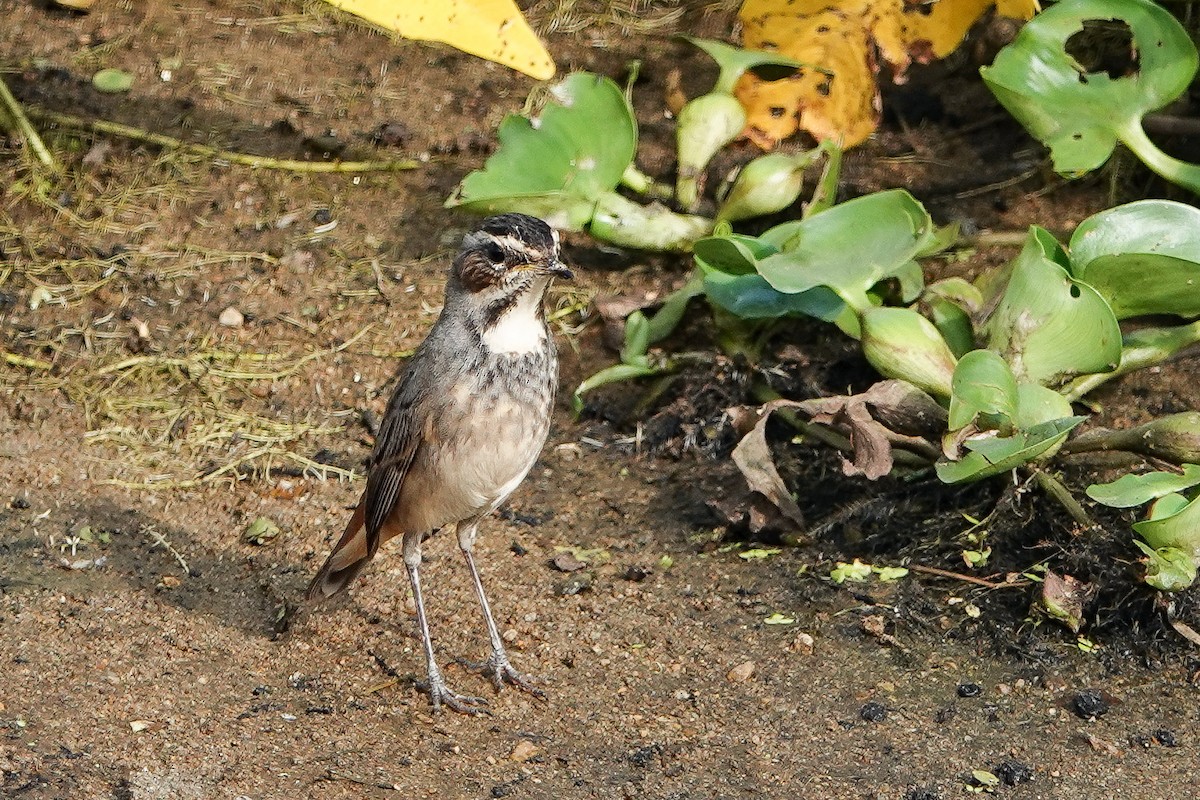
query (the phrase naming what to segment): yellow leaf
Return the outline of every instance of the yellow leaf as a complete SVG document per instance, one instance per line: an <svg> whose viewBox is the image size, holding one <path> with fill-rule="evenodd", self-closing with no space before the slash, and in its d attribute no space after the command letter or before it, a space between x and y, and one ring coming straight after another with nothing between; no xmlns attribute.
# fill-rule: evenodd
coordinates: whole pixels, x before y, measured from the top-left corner
<svg viewBox="0 0 1200 800"><path fill-rule="evenodd" d="M795 59L831 70L831 76L807 68L784 80L767 82L747 73L739 82L734 93L747 109L748 122L744 135L766 150L801 129L819 140L832 139L845 148L864 142L879 124L880 100L876 82L878 67L874 53L889 64L898 82L911 62L925 63L949 54L959 45L971 26L993 5L1000 15L1028 20L1038 9L1036 0L844 0L835 4L825 0L745 0L741 10L745 47L780 52Z"/></svg>
<svg viewBox="0 0 1200 800"><path fill-rule="evenodd" d="M555 74L554 62L515 4L514 0L326 0L334 6L407 38L443 42L463 51L507 66L540 80L547 80Z"/></svg>

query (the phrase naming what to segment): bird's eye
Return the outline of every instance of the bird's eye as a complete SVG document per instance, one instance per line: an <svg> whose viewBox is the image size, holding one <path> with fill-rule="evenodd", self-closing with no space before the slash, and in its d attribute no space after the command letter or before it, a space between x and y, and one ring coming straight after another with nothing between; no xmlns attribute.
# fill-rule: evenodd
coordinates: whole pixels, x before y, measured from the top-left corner
<svg viewBox="0 0 1200 800"><path fill-rule="evenodd" d="M484 248L484 255L494 264L499 265L505 263L505 253L502 247L493 242L487 244Z"/></svg>

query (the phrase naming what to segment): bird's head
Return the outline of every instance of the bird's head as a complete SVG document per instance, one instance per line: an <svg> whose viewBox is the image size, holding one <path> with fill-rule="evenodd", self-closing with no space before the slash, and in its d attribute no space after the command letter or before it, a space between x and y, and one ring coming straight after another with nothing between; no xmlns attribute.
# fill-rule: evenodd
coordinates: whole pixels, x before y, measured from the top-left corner
<svg viewBox="0 0 1200 800"><path fill-rule="evenodd" d="M462 247L454 261L451 273L476 303L487 306L506 301L511 302L533 290L538 299L553 277L572 278L572 272L560 261L558 233L542 220L520 213L508 213L487 218L464 238Z"/></svg>

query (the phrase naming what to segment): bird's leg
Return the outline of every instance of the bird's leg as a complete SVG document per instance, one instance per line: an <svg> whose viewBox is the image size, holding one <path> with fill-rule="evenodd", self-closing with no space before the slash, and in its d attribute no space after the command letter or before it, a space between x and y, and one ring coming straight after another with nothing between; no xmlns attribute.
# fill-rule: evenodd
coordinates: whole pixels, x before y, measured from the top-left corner
<svg viewBox="0 0 1200 800"><path fill-rule="evenodd" d="M498 691L505 682L543 699L546 694L534 684L531 678L517 671L510 663L484 591L478 571L473 559L473 550L479 519L475 518L458 524L457 531L458 541L472 579L476 595L484 616L492 652L486 661L479 663L461 661L464 665L490 677Z"/></svg>
<svg viewBox="0 0 1200 800"><path fill-rule="evenodd" d="M450 708L461 713L474 715L483 712L487 701L483 698L456 694L447 687L434 655L433 646L425 609L419 576L419 569L421 562L421 535L405 533L403 539L403 558L412 588L427 669L428 679L427 683L418 682L417 687L429 694L434 712L438 711L443 703Z"/></svg>

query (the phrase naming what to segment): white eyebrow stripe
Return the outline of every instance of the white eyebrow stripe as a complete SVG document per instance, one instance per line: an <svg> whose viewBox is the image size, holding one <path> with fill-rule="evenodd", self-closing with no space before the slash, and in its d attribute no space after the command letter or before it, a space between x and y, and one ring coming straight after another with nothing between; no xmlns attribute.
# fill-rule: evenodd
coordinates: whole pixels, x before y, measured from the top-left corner
<svg viewBox="0 0 1200 800"><path fill-rule="evenodd" d="M492 236L493 240L502 247L508 250L525 256L527 260L532 261L544 258L545 254L531 247L519 239L508 235L501 236Z"/></svg>

